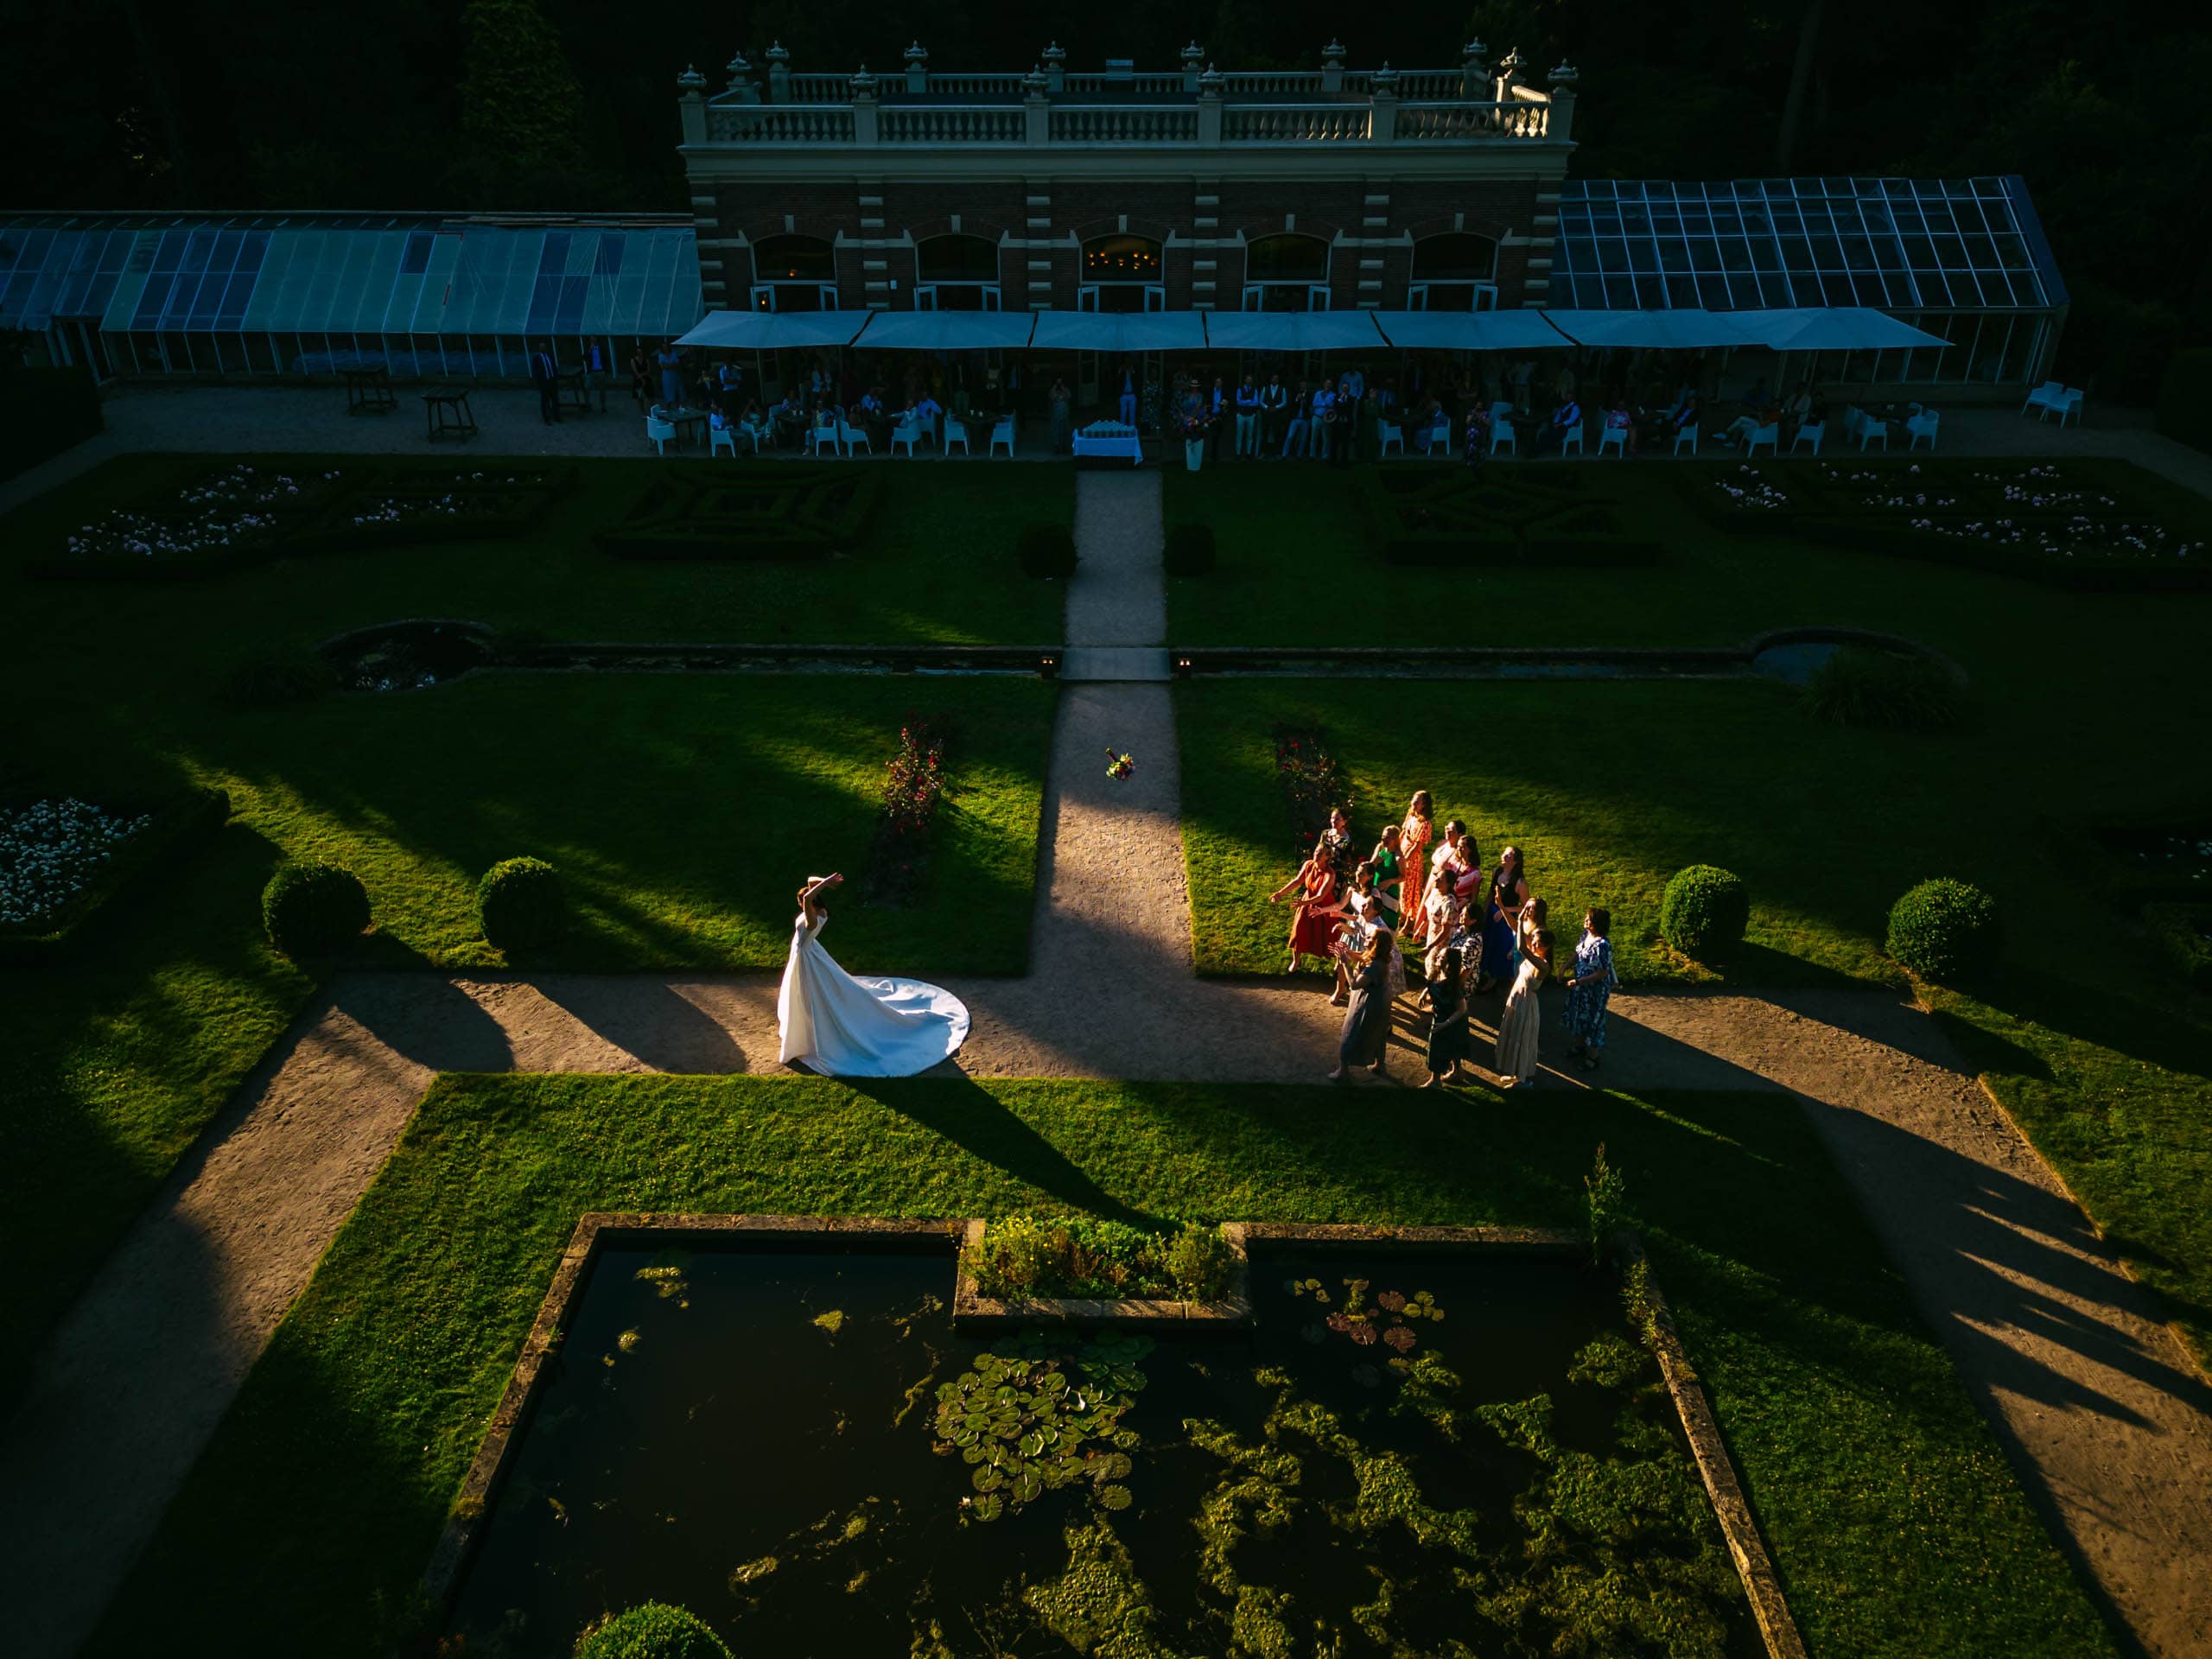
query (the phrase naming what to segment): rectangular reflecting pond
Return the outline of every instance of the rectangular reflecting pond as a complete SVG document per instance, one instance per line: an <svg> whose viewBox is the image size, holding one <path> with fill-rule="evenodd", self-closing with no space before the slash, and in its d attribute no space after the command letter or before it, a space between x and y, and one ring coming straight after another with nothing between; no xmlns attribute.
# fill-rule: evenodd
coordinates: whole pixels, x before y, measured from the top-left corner
<svg viewBox="0 0 2212 1659"><path fill-rule="evenodd" d="M601 1254L519 1441L448 1627L467 1656L563 1656L593 1618L646 1599L685 1605L743 1656L1256 1656L1637 1654L1749 1659L1762 1649L1654 1360L1635 1339L1610 1276L1570 1263L1441 1250L1420 1254L1262 1246L1253 1256L1253 1327L1215 1335L961 1335L950 1324L950 1255L743 1249Z"/></svg>

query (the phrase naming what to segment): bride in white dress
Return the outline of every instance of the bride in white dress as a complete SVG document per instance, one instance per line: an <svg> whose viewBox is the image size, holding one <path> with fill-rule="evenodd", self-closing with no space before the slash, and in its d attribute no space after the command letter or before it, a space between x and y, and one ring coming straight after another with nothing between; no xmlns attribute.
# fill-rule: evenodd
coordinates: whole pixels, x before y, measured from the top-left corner
<svg viewBox="0 0 2212 1659"><path fill-rule="evenodd" d="M828 918L823 900L844 878L836 874L810 878L798 896L800 908L778 1001L783 1064L803 1060L814 1071L831 1076L901 1077L921 1072L957 1052L970 1030L969 1013L959 999L943 988L919 981L855 977L845 973L818 941Z"/></svg>

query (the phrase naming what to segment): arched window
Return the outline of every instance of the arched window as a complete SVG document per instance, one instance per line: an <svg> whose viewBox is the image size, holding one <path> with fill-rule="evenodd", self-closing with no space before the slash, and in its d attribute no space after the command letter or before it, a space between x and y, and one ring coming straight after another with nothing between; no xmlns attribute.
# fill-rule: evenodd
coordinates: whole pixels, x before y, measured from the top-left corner
<svg viewBox="0 0 2212 1659"><path fill-rule="evenodd" d="M949 234L924 238L917 245L918 283L913 302L918 309L1000 309L1001 295L998 243L984 238L963 234Z"/></svg>
<svg viewBox="0 0 2212 1659"><path fill-rule="evenodd" d="M1083 245L1079 308L1120 312L1165 309L1165 291L1161 244L1155 240L1134 234L1122 233L1091 239Z"/></svg>
<svg viewBox="0 0 2212 1659"><path fill-rule="evenodd" d="M1470 310L1494 308L1496 302L1497 244L1492 238L1468 232L1448 232L1420 238L1414 243L1408 308Z"/></svg>
<svg viewBox="0 0 2212 1659"><path fill-rule="evenodd" d="M754 281L752 302L755 310L783 312L837 308L834 248L828 240L798 235L784 235L762 238L753 245Z"/></svg>
<svg viewBox="0 0 2212 1659"><path fill-rule="evenodd" d="M1313 310L1328 309L1331 245L1321 238L1303 233L1287 232L1255 238L1247 245L1243 304L1244 309Z"/></svg>

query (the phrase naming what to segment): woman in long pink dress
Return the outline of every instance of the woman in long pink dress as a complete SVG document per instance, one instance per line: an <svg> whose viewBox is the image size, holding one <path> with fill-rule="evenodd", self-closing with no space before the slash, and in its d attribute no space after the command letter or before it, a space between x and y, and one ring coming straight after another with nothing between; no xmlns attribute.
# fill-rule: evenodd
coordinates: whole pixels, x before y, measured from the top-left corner
<svg viewBox="0 0 2212 1659"><path fill-rule="evenodd" d="M1433 836L1432 803L1429 792L1423 789L1414 793L1400 830L1397 854L1402 880L1404 938L1410 944L1421 944L1427 938L1427 921L1421 905L1428 890L1425 883L1425 849Z"/></svg>

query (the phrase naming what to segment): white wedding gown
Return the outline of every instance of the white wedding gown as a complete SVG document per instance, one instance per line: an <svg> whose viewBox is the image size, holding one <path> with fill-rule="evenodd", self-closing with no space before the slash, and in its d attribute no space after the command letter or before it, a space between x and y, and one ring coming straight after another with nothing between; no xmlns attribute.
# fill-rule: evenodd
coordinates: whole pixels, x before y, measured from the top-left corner
<svg viewBox="0 0 2212 1659"><path fill-rule="evenodd" d="M784 1065L804 1059L816 1071L840 1077L901 1077L919 1073L959 1051L970 1029L969 1012L959 999L941 988L912 979L856 978L846 973L818 942L826 912L810 926L804 914L795 919L791 945L777 1003Z"/></svg>

